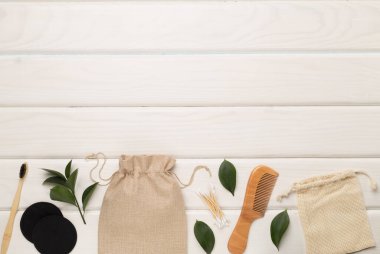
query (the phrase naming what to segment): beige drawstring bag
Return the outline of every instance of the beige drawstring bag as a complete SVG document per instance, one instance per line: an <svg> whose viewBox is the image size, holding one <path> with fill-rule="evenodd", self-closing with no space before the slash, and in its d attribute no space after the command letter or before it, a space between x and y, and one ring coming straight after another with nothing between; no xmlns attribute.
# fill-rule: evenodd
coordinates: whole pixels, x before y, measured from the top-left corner
<svg viewBox="0 0 380 254"><path fill-rule="evenodd" d="M98 240L99 254L187 254L187 222L183 198L177 181L174 177L173 168L176 160L170 156L161 155L141 156L133 156L121 155L119 162L119 170L111 176L108 188L104 197L99 220L99 236ZM190 181L186 186L191 184L196 170L203 168L210 170L204 166L197 166ZM99 177L103 180L109 180L101 178L101 171L105 163L105 160L99 172ZM90 159L98 159L98 163L91 172L100 164L97 156Z"/></svg>
<svg viewBox="0 0 380 254"><path fill-rule="evenodd" d="M343 254L356 252L376 245L372 235L361 189L360 184L356 175L361 174L367 175L371 182L371 186L374 192L377 188L376 182L363 171L343 171L327 175L313 177L294 184L290 190L285 194L278 197L279 201L288 196L293 192L297 192L298 207L300 219L302 224L305 236L307 254Z"/></svg>

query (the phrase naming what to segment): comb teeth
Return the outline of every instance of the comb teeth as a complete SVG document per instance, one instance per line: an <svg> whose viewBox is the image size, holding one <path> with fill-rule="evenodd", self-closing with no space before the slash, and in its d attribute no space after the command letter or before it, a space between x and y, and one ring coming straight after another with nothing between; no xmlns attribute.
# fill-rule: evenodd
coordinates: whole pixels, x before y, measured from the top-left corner
<svg viewBox="0 0 380 254"><path fill-rule="evenodd" d="M265 212L269 202L270 197L277 179L277 176L266 173L264 173L264 174L259 181L257 188L254 201L253 210L260 213L261 213L263 216Z"/></svg>

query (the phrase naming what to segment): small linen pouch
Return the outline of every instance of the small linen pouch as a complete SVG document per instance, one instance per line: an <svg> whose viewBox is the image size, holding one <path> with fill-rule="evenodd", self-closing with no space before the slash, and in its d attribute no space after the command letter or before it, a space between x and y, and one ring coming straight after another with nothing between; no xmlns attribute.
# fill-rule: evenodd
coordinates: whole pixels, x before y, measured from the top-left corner
<svg viewBox="0 0 380 254"><path fill-rule="evenodd" d="M103 178L101 174L107 159L103 153L90 154L86 159L97 159L97 164L90 170L90 177L94 182L93 172L99 166L99 162L102 157L104 161L99 170L97 178L106 183L99 185L108 186L103 201L99 221L98 254L187 254L187 222L183 197L180 189L191 185L197 171L203 169L211 173L210 169L205 166L200 165L195 168L188 184L183 184L174 172L175 160L172 156L164 155L122 155L119 160L119 169L109 178Z"/></svg>
<svg viewBox="0 0 380 254"><path fill-rule="evenodd" d="M132 156L122 155L120 159L120 168L113 176L103 200L99 223L99 254L187 254L187 223L183 198L178 184L170 173L174 166L176 160L169 156L162 155L142 156Z"/></svg>
<svg viewBox="0 0 380 254"><path fill-rule="evenodd" d="M299 214L305 236L307 254L344 254L356 252L376 245L372 235L360 185L357 175L362 174L368 176L371 182L371 186L373 190L377 189L376 183L369 175L362 171L356 171L349 170L326 175L314 177L293 184L292 188L285 194L278 197L279 202L293 192L297 193L298 206Z"/></svg>

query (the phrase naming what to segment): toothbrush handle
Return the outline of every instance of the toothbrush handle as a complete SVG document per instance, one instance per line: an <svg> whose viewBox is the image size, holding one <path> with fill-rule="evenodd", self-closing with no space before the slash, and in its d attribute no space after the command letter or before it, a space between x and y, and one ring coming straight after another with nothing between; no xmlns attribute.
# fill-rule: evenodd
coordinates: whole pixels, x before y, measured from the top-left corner
<svg viewBox="0 0 380 254"><path fill-rule="evenodd" d="M13 231L13 227L18 208L19 206L22 188L23 186L23 178L19 180L18 188L13 201L9 218L6 228L4 232L3 239L1 247L1 254L6 254L8 250L10 243Z"/></svg>

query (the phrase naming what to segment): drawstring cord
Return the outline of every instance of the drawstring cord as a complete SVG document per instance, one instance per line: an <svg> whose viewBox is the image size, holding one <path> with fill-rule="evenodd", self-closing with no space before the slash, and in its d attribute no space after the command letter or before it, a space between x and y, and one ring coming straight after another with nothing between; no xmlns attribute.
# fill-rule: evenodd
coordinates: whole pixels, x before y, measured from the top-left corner
<svg viewBox="0 0 380 254"><path fill-rule="evenodd" d="M104 186L105 186L109 185L112 175L108 178L103 178L102 176L102 172L107 161L107 158L105 154L101 152L97 152L99 153L93 153L85 157L86 161L91 160L96 160L96 164L90 171L89 176L90 174L90 179L94 182L98 182L94 177L93 175L96 168L99 166L101 157L103 160L103 162L98 172L98 173L97 177L105 183L99 183L99 185Z"/></svg>
<svg viewBox="0 0 380 254"><path fill-rule="evenodd" d="M374 178L373 178L366 172L362 170L357 170L353 172L357 175L362 175L366 176L369 180L370 184L372 190L375 191L377 190L377 184Z"/></svg>
<svg viewBox="0 0 380 254"><path fill-rule="evenodd" d="M369 180L371 189L374 191L376 191L378 187L377 188L377 183L374 178L373 178L366 172L362 170L357 170L353 171L355 175L362 175L366 176ZM298 183L293 183L290 189L286 192L282 194L277 197L277 201L280 202L285 198L289 197L290 195L298 190Z"/></svg>
<svg viewBox="0 0 380 254"><path fill-rule="evenodd" d="M193 183L195 175L199 170L203 169L207 171L209 174L211 178L212 176L211 170L208 167L203 165L198 165L200 166L196 166L193 170L193 172L189 181L187 184L184 184L174 172L169 172L169 174L174 175L177 180L181 186L179 187L182 189L184 189L188 187Z"/></svg>
<svg viewBox="0 0 380 254"><path fill-rule="evenodd" d="M286 192L278 196L277 199L278 202L283 202L281 201L285 198L288 198L292 193L296 192L297 188L296 190L296 183L293 183L290 189Z"/></svg>
<svg viewBox="0 0 380 254"><path fill-rule="evenodd" d="M97 169L100 163L100 159L103 159L103 162L98 172L98 173L97 177L105 183L99 183L99 185L104 186L105 186L109 185L112 178L112 174L109 178L103 178L102 176L102 172L107 161L107 158L105 154L101 152L97 152L99 153L93 153L85 157L86 161L91 160L96 160L96 165L91 169L89 174L90 178L93 182L99 182L93 177L96 167ZM176 178L178 182L181 186L179 187L182 189L189 187L193 183L195 176L195 175L199 170L204 169L209 173L210 177L212 177L211 171L208 167L203 165L199 165L194 168L190 179L188 183L184 184L179 178L175 172L171 171L167 172L167 174L172 175ZM135 178L138 177L138 174L135 174Z"/></svg>

